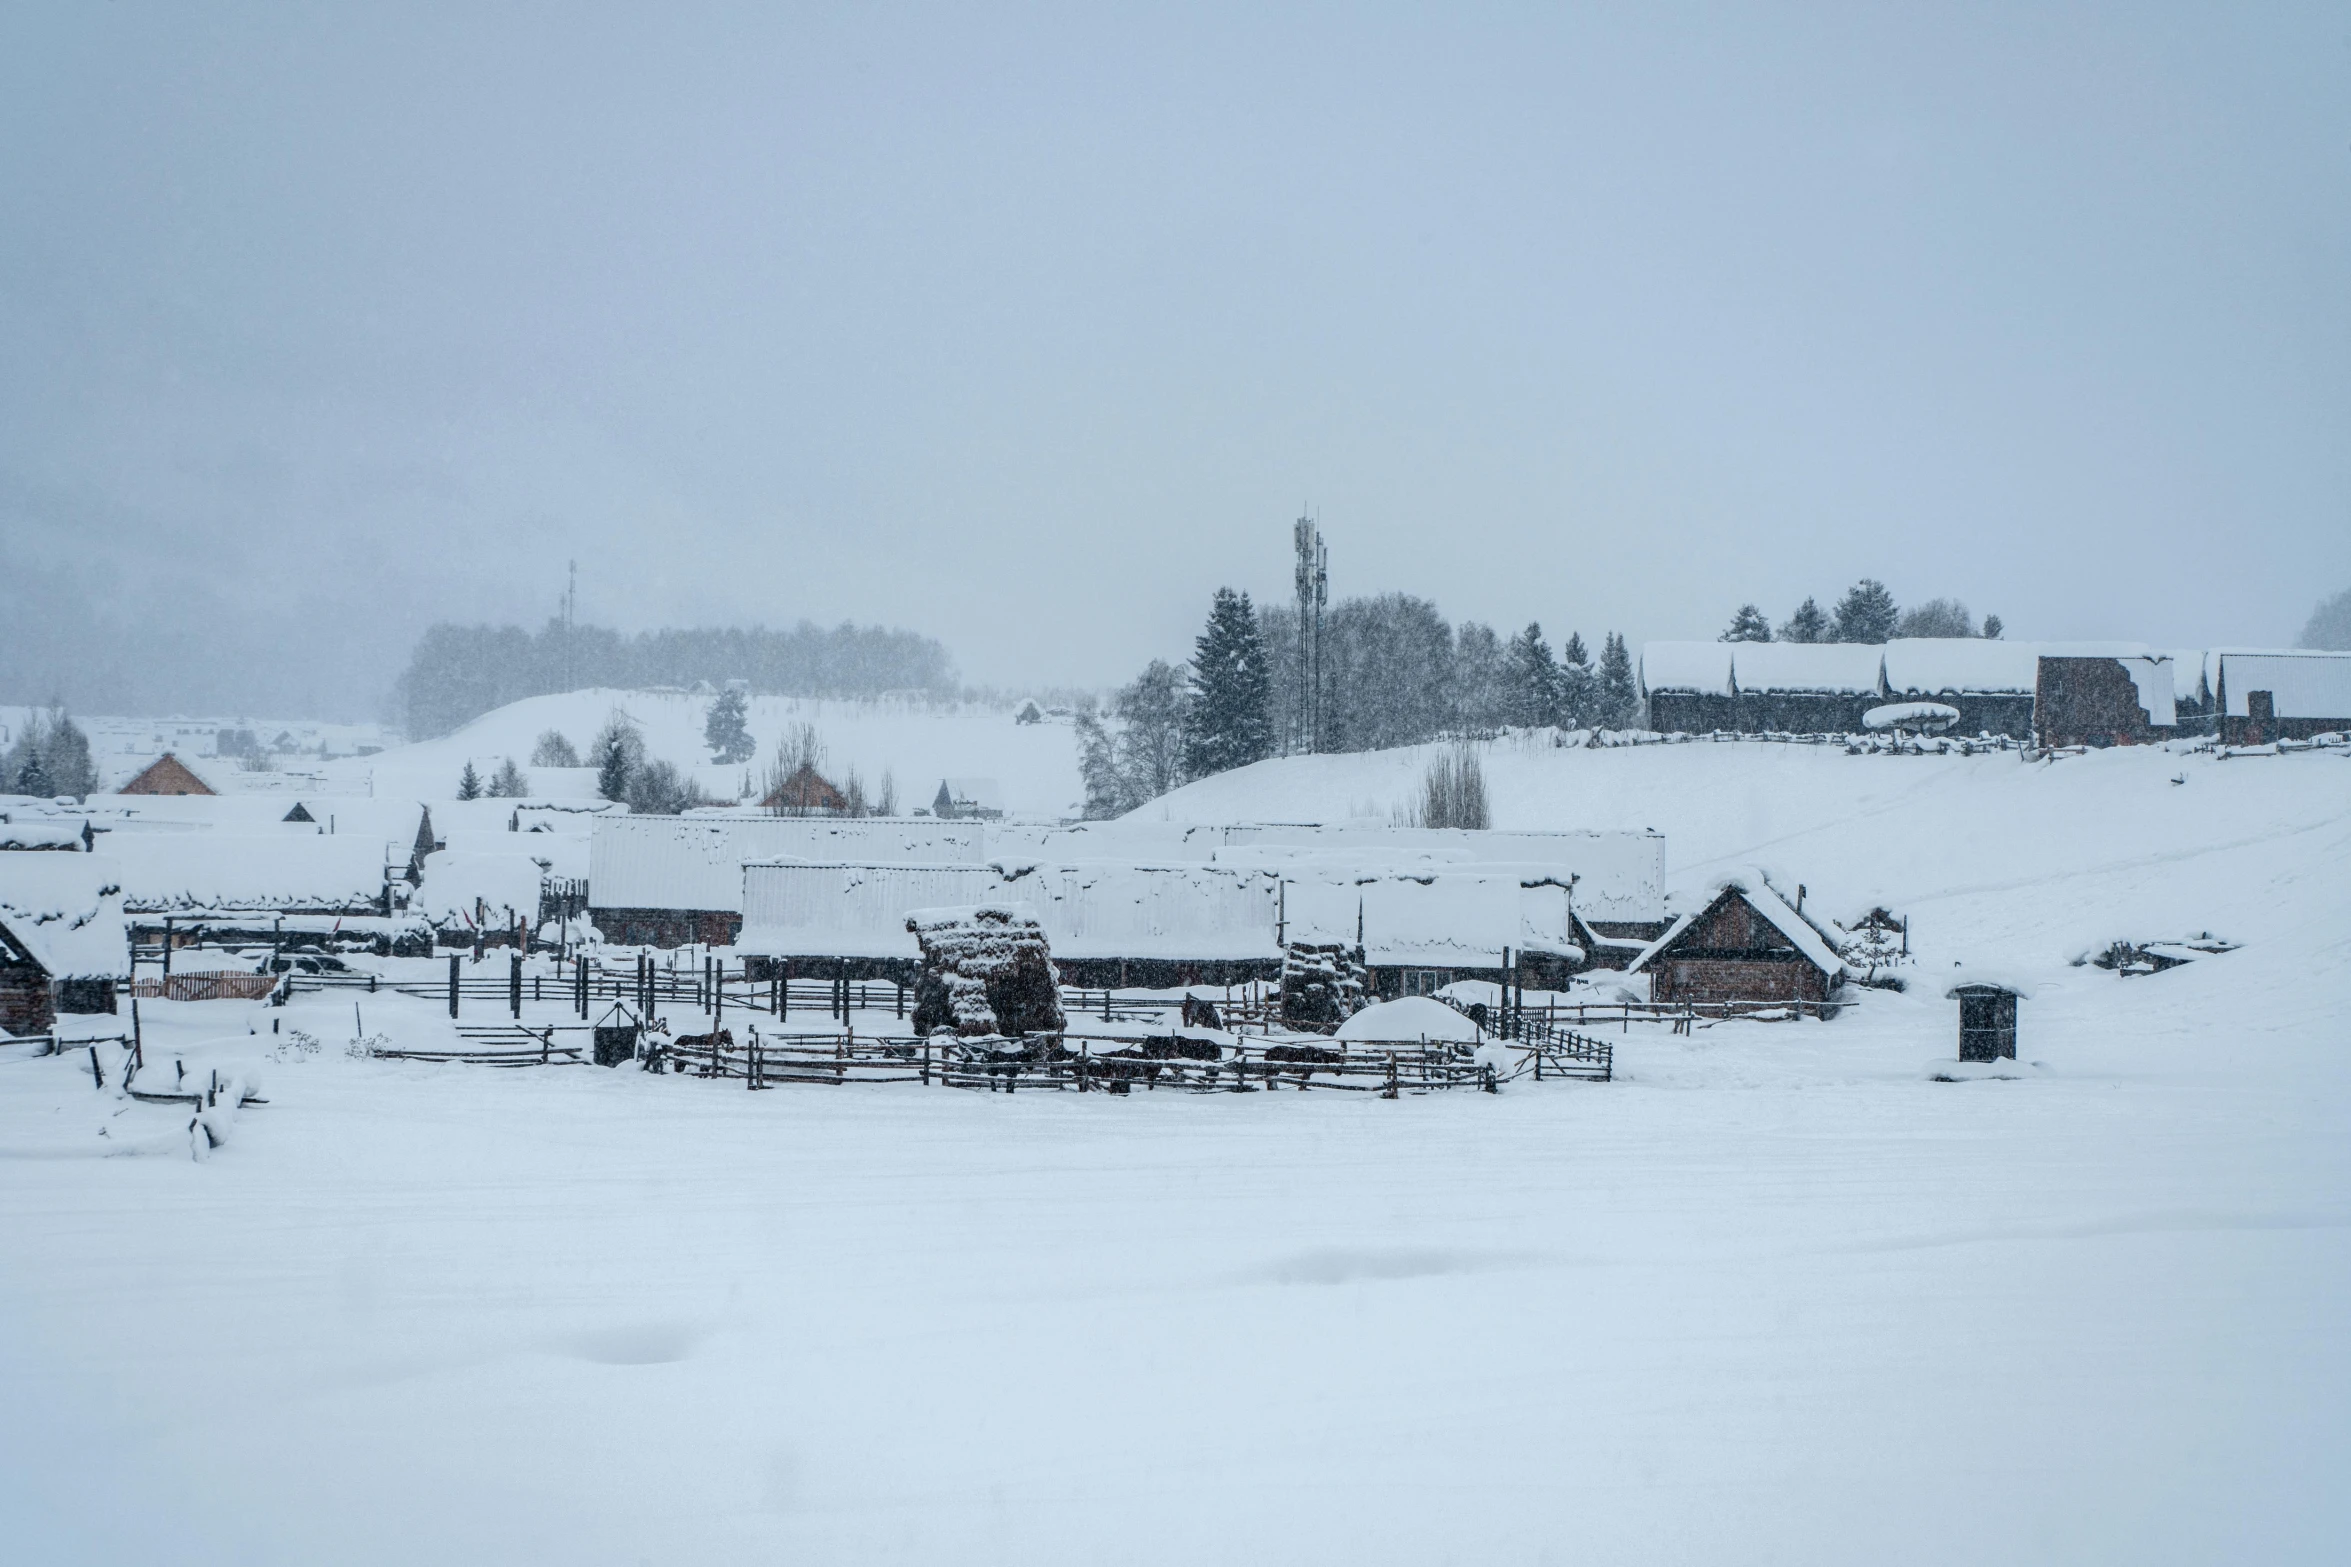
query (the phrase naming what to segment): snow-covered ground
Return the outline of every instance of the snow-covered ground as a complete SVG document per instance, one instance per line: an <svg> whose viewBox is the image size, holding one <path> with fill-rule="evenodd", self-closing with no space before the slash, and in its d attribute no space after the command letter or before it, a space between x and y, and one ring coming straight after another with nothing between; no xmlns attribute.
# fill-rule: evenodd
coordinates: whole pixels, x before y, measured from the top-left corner
<svg viewBox="0 0 2351 1567"><path fill-rule="evenodd" d="M353 1033L446 1040L443 1008L390 995L142 1005L150 1061L257 1065L265 1094L205 1163L188 1158L187 1112L97 1091L81 1057L1 1060L0 1513L23 1560L637 1562L2330 1562L2351 1526L2351 1048L2351 764L2342 755L1869 758L1747 744L1587 752L1501 746L1485 762L1499 826L1658 826L1680 892L1756 860L1842 914L1873 898L1911 915L1921 955L1908 993L1872 992L1836 1020L1617 1033L1619 1080L1384 1100L1351 1094L996 1096L910 1086L774 1090L587 1067L502 1071L349 1058ZM1404 755L1277 762L1171 796L1173 820L1383 817L1419 776ZM2029 981L2013 1080L1934 1082L1957 1030L1937 977L1957 960ZM2244 945L2153 977L2071 964L2087 948L2206 929Z"/></svg>
<svg viewBox="0 0 2351 1567"><path fill-rule="evenodd" d="M1017 724L1013 707L904 698L833 700L757 696L750 699L747 726L759 749L750 763L716 765L704 737L711 695L595 689L525 699L496 709L441 739L398 746L374 756L336 761L325 770L336 787L427 801L453 798L468 759L485 780L508 757L530 772L534 796L594 793L594 773L528 768L538 735L550 729L563 733L585 759L592 738L616 710L637 721L651 755L690 773L712 797L730 802L761 781L781 738L802 724L813 726L824 752L824 771L839 784L854 767L871 799L877 799L885 773L895 785L899 813L927 807L945 778L989 778L999 783L1009 813L1054 819L1077 814L1083 797L1073 731L1065 718Z"/></svg>

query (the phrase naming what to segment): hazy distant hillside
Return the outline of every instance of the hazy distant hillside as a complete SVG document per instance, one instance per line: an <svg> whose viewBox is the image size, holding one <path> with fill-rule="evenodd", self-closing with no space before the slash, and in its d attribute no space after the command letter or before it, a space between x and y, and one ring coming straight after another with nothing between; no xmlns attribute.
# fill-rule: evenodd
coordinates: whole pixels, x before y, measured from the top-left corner
<svg viewBox="0 0 2351 1567"><path fill-rule="evenodd" d="M642 730L649 755L688 770L708 794L728 802L740 797L747 777L756 786L787 730L812 725L824 752L824 771L838 782L854 767L871 799L878 796L885 774L894 782L900 811L928 805L944 777L990 777L1000 784L1008 811L1057 819L1078 814L1083 795L1073 731L1066 722L1016 723L1011 707L900 697L845 700L755 696L750 703L747 724L759 750L748 764L714 764L703 734L713 697L686 693L597 689L533 697L499 707L446 736L330 765L332 777L355 788L372 779L374 793L430 799L452 798L468 759L485 779L509 756L531 775L535 795L592 793L592 772L528 768L539 735L553 728L584 755L594 735L615 710L627 714Z"/></svg>

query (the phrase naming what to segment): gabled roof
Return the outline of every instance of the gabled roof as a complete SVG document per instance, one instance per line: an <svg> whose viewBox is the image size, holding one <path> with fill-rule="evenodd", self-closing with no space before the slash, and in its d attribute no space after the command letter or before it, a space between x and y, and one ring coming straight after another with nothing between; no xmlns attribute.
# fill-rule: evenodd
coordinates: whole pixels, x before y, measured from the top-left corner
<svg viewBox="0 0 2351 1567"><path fill-rule="evenodd" d="M129 973L129 946L117 866L107 857L88 854L0 854L0 927L8 944L22 950L53 979L125 978Z"/></svg>
<svg viewBox="0 0 2351 1567"><path fill-rule="evenodd" d="M173 752L167 751L116 790L117 794L151 794L168 795L191 794L213 795L222 792Z"/></svg>
<svg viewBox="0 0 2351 1567"><path fill-rule="evenodd" d="M2215 656L2228 716L2249 717L2247 695L2256 690L2271 691L2274 717L2301 719L2351 719L2351 653L2315 651L2250 653L2224 650Z"/></svg>
<svg viewBox="0 0 2351 1567"><path fill-rule="evenodd" d="M1739 898L1783 935L1804 958L1833 979L1846 973L1847 965L1822 934L1775 893L1758 872L1719 882L1717 893L1702 910L1681 915L1629 965L1627 973L1642 971L1652 960L1668 952L1685 933L1728 899Z"/></svg>

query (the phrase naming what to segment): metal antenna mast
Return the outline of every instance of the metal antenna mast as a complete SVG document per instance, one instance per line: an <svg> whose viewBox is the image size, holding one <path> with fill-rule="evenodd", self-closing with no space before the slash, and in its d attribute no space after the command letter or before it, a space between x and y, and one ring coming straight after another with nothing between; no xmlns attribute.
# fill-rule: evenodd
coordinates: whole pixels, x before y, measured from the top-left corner
<svg viewBox="0 0 2351 1567"><path fill-rule="evenodd" d="M566 692L576 688L576 673L573 653L574 647L573 629L576 617L576 587L577 571L576 558L568 561L568 577L563 616L564 628L565 686Z"/></svg>
<svg viewBox="0 0 2351 1567"><path fill-rule="evenodd" d="M1322 685L1324 607L1327 602L1327 549L1312 514L1302 514L1293 527L1296 553L1295 580L1299 628L1299 714L1304 750L1309 753L1320 751L1324 724Z"/></svg>

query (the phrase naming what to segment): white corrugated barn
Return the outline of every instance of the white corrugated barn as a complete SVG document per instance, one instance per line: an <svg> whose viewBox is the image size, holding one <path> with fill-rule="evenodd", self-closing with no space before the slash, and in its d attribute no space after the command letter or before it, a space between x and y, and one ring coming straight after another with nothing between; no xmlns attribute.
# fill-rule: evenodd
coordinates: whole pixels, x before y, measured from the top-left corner
<svg viewBox="0 0 2351 1567"><path fill-rule="evenodd" d="M743 866L744 924L736 945L747 957L905 963L916 955L904 921L914 908L1020 901L1034 909L1047 932L1055 959L1070 983L1169 984L1245 977L1278 966L1276 878L1264 872L1197 864L1137 865L1102 862L1049 865L875 865L768 861Z"/></svg>
<svg viewBox="0 0 2351 1567"><path fill-rule="evenodd" d="M2310 650L2284 651L2220 651L2213 654L2222 740L2233 745L2270 743L2282 739L2304 739L2320 733L2351 732L2351 653Z"/></svg>
<svg viewBox="0 0 2351 1567"><path fill-rule="evenodd" d="M984 843L981 824L915 819L840 819L752 816L598 817L592 831L589 876L590 919L608 940L633 945L725 944L745 924L743 867L748 861L789 859L845 864L979 864Z"/></svg>

